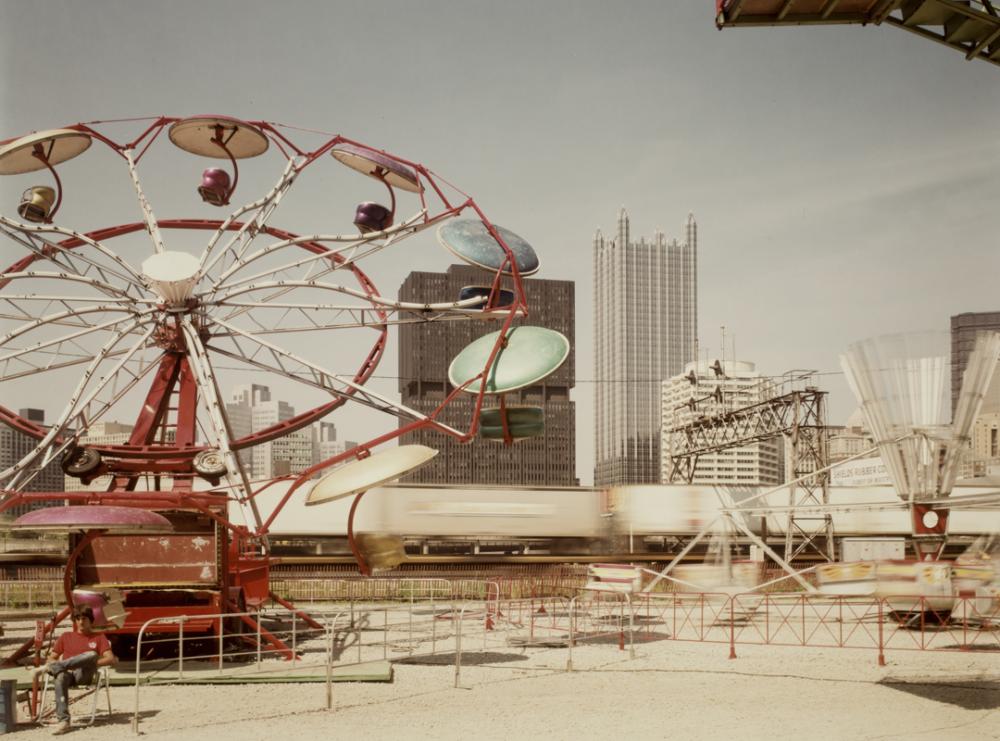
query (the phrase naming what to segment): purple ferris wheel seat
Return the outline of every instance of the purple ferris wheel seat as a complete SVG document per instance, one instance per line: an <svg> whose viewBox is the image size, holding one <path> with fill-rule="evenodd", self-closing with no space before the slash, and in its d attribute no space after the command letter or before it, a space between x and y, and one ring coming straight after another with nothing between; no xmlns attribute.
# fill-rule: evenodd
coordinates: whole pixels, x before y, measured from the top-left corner
<svg viewBox="0 0 1000 741"><path fill-rule="evenodd" d="M375 202L362 202L357 206L354 219L354 223L362 234L385 230L391 226L393 221L392 214L389 209Z"/></svg>

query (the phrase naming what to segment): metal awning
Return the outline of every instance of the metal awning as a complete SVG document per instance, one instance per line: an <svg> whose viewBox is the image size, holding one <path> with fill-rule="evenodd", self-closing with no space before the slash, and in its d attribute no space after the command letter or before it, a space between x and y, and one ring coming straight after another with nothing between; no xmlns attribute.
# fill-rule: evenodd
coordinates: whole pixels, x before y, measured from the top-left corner
<svg viewBox="0 0 1000 741"><path fill-rule="evenodd" d="M968 60L979 59L1000 65L1000 15L992 0L835 0L716 0L716 23L717 27L838 24L889 25L904 29L962 52Z"/></svg>

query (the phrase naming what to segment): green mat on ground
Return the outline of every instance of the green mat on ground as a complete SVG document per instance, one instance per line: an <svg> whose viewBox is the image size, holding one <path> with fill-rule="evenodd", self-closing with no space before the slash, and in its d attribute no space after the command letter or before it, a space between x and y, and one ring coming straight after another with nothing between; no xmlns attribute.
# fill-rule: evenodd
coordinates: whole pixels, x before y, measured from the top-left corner
<svg viewBox="0 0 1000 741"><path fill-rule="evenodd" d="M255 664L237 665L226 665L220 670L217 663L191 660L184 662L182 674L177 661L173 660L156 666L151 661L149 669L143 668L140 680L142 684L245 684L268 683L318 683L326 681L325 667L313 664L295 667L268 662L259 668ZM361 664L333 667L332 682L391 682L393 674L390 661L375 661ZM135 665L122 661L109 675L112 686L131 686L135 684ZM31 688L31 673L25 668L0 668L0 680L17 679L19 690Z"/></svg>

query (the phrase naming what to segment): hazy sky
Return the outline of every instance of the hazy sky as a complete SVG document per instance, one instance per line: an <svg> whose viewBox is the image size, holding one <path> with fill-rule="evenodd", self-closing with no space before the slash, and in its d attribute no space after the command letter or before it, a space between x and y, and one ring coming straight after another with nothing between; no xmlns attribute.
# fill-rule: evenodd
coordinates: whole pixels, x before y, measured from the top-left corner
<svg viewBox="0 0 1000 741"><path fill-rule="evenodd" d="M681 239L689 210L699 223L699 330L702 346L717 351L721 324L736 338L737 354L772 375L797 367L829 371L820 384L831 391L831 422L842 422L855 406L839 373L837 355L853 340L906 329L947 329L950 314L997 309L997 208L991 197L1000 171L1000 144L991 128L1000 113L1000 69L887 26L715 30L713 0L629 2L246 2L91 2L0 3L0 139L83 121L141 115L219 113L338 132L424 163L475 196L489 217L531 241L543 261L540 276L577 282L578 468L582 481L592 480L592 365L591 241L596 228L612 234L619 207L628 207L635 237L658 228ZM412 265L400 260L372 276L384 293L394 294L409 269L439 270L449 264L447 253L424 251ZM343 437L362 438L375 427L350 413L336 420ZM24 179L6 178L0 185L4 213L12 213ZM327 203L318 191L315 203L349 214L355 203ZM394 353L380 369L382 376L396 373ZM5 264L20 252L0 243ZM158 216L206 215L200 202L191 212ZM379 389L392 392L396 382L386 377ZM100 187L89 192L99 213Z"/></svg>

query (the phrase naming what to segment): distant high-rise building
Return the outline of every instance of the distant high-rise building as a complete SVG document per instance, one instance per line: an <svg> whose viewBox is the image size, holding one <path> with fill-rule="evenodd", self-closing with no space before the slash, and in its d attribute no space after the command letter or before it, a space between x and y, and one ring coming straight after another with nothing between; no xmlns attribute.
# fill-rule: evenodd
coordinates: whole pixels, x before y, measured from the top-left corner
<svg viewBox="0 0 1000 741"><path fill-rule="evenodd" d="M574 343L574 283L565 280L523 279L530 315L522 324L542 326L561 332L570 340L570 355L559 369L539 384L506 394L507 406L528 405L544 407L545 429L542 437L517 442L509 447L494 441L477 439L462 445L438 432L425 429L403 436L401 443L419 443L438 449L441 454L403 480L415 483L538 485L575 486L575 407L569 396L575 380ZM499 329L499 322L456 321L404 324L400 327L399 382L402 404L425 414L432 412L452 390L446 373L453 358L475 339ZM462 286L489 284L493 277L481 269L463 265L451 265L444 273L410 272L400 289L399 300L426 302L457 300ZM475 396L462 393L447 406L439 420L458 429L468 428ZM487 396L486 407L496 403Z"/></svg>
<svg viewBox="0 0 1000 741"><path fill-rule="evenodd" d="M29 436L4 424L0 424L0 470L6 469L21 460L35 448L38 442L35 438ZM48 492L64 490L63 475L58 459L43 468L21 491L28 492ZM18 413L21 417L40 425L44 425L45 421L44 409L20 409ZM57 503L46 503L37 505L20 505L9 510L4 514L16 517L30 510L44 506L50 506Z"/></svg>
<svg viewBox="0 0 1000 741"><path fill-rule="evenodd" d="M595 329L595 486L631 483L656 483L660 482L661 384L697 357L697 225L692 214L687 217L684 242L679 243L656 231L651 241L630 239L628 212L621 208L616 237L606 239L598 229L593 241Z"/></svg>
<svg viewBox="0 0 1000 741"><path fill-rule="evenodd" d="M726 361L721 365L725 376L719 377L706 361L688 363L683 374L679 374L662 383L663 447L661 469L661 480L668 480L671 468L671 438L667 431L672 427L687 424L701 418L757 404L776 395L774 383L757 373L753 363L742 361ZM778 437L739 447L702 455L698 458L692 483L759 486L777 485L784 480L784 439ZM692 371L696 384L690 383Z"/></svg>
<svg viewBox="0 0 1000 741"><path fill-rule="evenodd" d="M980 332L989 331L1000 332L1000 312L962 313L951 317L951 398L953 415L957 405L958 397L969 356L975 347L976 337ZM1000 368L994 374L989 387L985 394L981 414L1000 413Z"/></svg>
<svg viewBox="0 0 1000 741"><path fill-rule="evenodd" d="M315 423L311 426L312 446L312 465L326 460L357 446L356 442L338 440L335 423L321 421ZM317 473L314 477L321 477L330 471L325 470Z"/></svg>
<svg viewBox="0 0 1000 741"><path fill-rule="evenodd" d="M300 472L313 464L313 449L312 432L307 428L298 430L240 452L241 457L252 479L263 480ZM272 399L269 387L257 384L246 384L234 387L230 403L226 403L226 411L234 437L240 438L296 416L294 407L286 402Z"/></svg>

